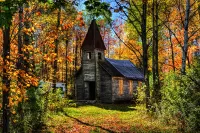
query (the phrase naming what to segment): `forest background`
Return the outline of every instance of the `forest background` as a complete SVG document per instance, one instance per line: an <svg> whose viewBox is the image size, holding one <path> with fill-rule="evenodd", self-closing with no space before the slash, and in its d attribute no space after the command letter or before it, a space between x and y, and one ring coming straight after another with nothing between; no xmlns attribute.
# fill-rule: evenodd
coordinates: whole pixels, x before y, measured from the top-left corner
<svg viewBox="0 0 200 133"><path fill-rule="evenodd" d="M80 4L84 1L48 0L2 0L0 3L0 64L1 95L2 129L3 132L16 131L26 132L41 127L44 114L49 110L58 110L65 104L69 103L68 99L74 99L75 96L74 83L75 74L80 67L81 63L81 45L87 31L89 25L92 19L96 18L102 37L107 48L106 57L117 59L130 59L143 73L145 78L144 83L139 90L140 99L138 101L146 105L146 110L163 117L167 120L171 118L176 117L181 130L186 131L197 131L200 127L200 114L199 110L200 96L200 68L199 64L200 48L200 0L137 0L133 1L129 0L114 0L110 1L90 0L85 1L85 10L80 11ZM56 103L55 89L51 92L48 86L43 89L37 89L41 80L55 83L59 81L66 83L67 90L65 95L68 98Z"/></svg>

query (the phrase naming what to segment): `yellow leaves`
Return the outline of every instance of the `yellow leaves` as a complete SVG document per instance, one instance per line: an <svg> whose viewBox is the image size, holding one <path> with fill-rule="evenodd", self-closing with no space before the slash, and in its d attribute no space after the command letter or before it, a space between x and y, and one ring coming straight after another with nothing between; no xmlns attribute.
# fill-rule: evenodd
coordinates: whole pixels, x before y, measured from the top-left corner
<svg viewBox="0 0 200 133"><path fill-rule="evenodd" d="M26 87L30 87L30 84L27 84Z"/></svg>
<svg viewBox="0 0 200 133"><path fill-rule="evenodd" d="M16 123L18 121L14 119L13 122L14 123Z"/></svg>
<svg viewBox="0 0 200 133"><path fill-rule="evenodd" d="M10 107L14 106L13 99L12 97L8 97L9 103L7 106Z"/></svg>
<svg viewBox="0 0 200 133"><path fill-rule="evenodd" d="M16 111L14 110L10 112L13 114L16 114Z"/></svg>
<svg viewBox="0 0 200 133"><path fill-rule="evenodd" d="M35 28L33 27L29 28L23 28L23 32L27 34L27 35L31 35L34 31L35 33Z"/></svg>
<svg viewBox="0 0 200 133"><path fill-rule="evenodd" d="M43 58L46 62L50 63L54 60L51 60L49 55L45 54L44 54ZM52 57L54 57L53 55Z"/></svg>
<svg viewBox="0 0 200 133"><path fill-rule="evenodd" d="M60 63L62 62L62 59L58 59L57 62Z"/></svg>

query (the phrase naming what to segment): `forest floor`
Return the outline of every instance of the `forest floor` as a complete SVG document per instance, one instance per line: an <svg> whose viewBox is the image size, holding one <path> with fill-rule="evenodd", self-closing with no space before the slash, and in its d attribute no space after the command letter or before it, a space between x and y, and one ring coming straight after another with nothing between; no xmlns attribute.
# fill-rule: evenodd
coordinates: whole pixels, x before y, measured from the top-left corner
<svg viewBox="0 0 200 133"><path fill-rule="evenodd" d="M122 104L118 105L108 104L97 104L93 105L81 105L76 107L72 107L64 108L63 112L61 113L57 113L49 115L47 123L47 128L48 132L59 133L113 133L117 132L119 133L123 132L124 133L136 133L140 132L142 133L146 133L153 132L151 133L160 132L167 133L175 132L177 131L177 127L172 124L165 124L158 119L157 119L146 113L145 107L141 105L134 107L130 105L126 105Z"/></svg>

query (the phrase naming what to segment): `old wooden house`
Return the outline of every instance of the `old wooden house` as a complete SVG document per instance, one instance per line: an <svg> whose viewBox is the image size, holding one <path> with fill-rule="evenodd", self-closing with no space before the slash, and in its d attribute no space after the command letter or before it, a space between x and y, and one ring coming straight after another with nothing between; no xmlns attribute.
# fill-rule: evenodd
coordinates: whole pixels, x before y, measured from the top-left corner
<svg viewBox="0 0 200 133"><path fill-rule="evenodd" d="M77 100L96 100L100 102L107 103L111 103L119 101L128 101L132 100L134 91L136 91L136 88L138 81L143 81L144 77L137 67L128 60L117 60L106 58L104 52L106 49L95 20L93 20L89 28L84 41L82 45L82 58L81 67L76 74L76 96Z"/></svg>

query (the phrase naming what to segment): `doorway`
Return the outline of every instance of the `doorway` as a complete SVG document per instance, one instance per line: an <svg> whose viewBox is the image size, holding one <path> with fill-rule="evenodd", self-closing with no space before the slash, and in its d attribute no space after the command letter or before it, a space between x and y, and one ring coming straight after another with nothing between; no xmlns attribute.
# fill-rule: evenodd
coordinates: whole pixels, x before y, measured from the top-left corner
<svg viewBox="0 0 200 133"><path fill-rule="evenodd" d="M95 86L95 82L89 82L89 100L95 100L96 94L95 89L96 91Z"/></svg>

